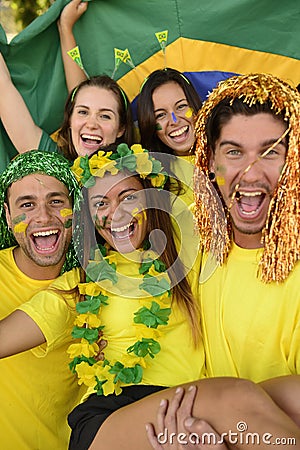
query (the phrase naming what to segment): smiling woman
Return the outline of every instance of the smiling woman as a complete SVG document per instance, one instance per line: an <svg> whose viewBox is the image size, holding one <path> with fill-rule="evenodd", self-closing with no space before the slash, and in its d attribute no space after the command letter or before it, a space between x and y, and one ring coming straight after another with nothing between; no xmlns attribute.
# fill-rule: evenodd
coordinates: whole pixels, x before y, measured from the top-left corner
<svg viewBox="0 0 300 450"><path fill-rule="evenodd" d="M79 182L84 185L83 190L84 203L75 218L81 238L83 250L78 249L78 253L83 256L83 265L86 271L86 282L79 285L79 291L85 299L77 305L78 314L72 336L81 339L70 346L71 366L78 376L80 381L88 386L87 400L70 414L69 422L73 430L70 448L87 448L102 421L115 409L171 385L201 377L203 367L203 355L200 337L197 292L197 275L194 267L187 276L178 254L170 215L171 207L168 176L160 161L138 144L130 148L125 144L111 146L88 157L75 159L73 170ZM94 357L97 352L96 340L100 329L108 343L105 352L104 361L97 362ZM94 411L99 411L100 418L95 421ZM188 342L190 346L189 352L184 351ZM178 361L178 351L182 355Z"/></svg>
<svg viewBox="0 0 300 450"><path fill-rule="evenodd" d="M0 99L0 111L1 119L10 139L19 153L23 153L32 149L37 149L61 152L68 160L73 160L79 155L89 154L103 146L113 143L122 137L122 141L126 142L131 145L133 141L133 123L130 105L125 93L116 82L106 75L96 76L82 82L71 92L66 101L63 122L57 133L55 141L43 130L35 124L27 107L22 97L13 84L4 59L0 53L0 86L3 93Z"/></svg>

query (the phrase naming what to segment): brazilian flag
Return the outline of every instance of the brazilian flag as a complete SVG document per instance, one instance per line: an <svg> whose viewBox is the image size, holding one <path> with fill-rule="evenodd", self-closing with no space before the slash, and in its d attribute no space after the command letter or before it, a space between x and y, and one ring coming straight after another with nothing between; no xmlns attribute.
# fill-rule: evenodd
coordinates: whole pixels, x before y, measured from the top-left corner
<svg viewBox="0 0 300 450"><path fill-rule="evenodd" d="M87 11L75 25L74 31L85 70L90 76L105 73L116 78L134 103L144 79L155 69L173 67L183 72L195 85L203 100L219 81L232 75L254 72L267 72L288 80L294 85L300 84L300 13L299 0L109 0L91 0ZM68 0L56 0L46 13L35 20L8 44L4 30L0 27L0 49L8 65L13 81L23 97L36 123L50 134L57 130L62 120L64 104L67 94L56 21ZM4 170L9 161L16 153L4 130L0 128L0 171Z"/></svg>

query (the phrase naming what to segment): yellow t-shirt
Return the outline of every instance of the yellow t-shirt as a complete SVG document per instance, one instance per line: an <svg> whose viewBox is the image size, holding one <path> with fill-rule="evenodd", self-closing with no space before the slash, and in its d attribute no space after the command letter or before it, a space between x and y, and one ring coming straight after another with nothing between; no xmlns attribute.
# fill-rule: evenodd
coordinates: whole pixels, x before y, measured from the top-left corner
<svg viewBox="0 0 300 450"><path fill-rule="evenodd" d="M300 265L299 262L284 283L262 283L257 276L258 263L262 249L243 249L234 244L227 261L221 268L217 268L213 274L205 283L200 285L203 332L208 376L233 376L251 379L256 382L277 376L300 373Z"/></svg>
<svg viewBox="0 0 300 450"><path fill-rule="evenodd" d="M46 344L40 349L34 349L44 355L46 349L51 350L42 358L36 357L33 351L28 351L0 360L0 397L1 401L0 418L1 442L0 447L6 450L67 450L70 431L67 422L67 414L74 408L82 394L78 387L76 378L69 369L68 365L69 361L66 351L71 339L70 334L73 319L71 309L55 294L41 291L49 286L52 280L33 280L22 273L15 264L11 248L0 251L0 266L1 270L0 289L1 293L0 312L1 320L16 309L21 309L33 318L40 326L48 341L48 348ZM77 285L79 272L75 269L58 279L57 288L68 289ZM32 296L32 300L25 304Z"/></svg>
<svg viewBox="0 0 300 450"><path fill-rule="evenodd" d="M143 377L142 384L164 386L172 386L200 379L204 374L204 355L202 341L196 349L193 344L189 324L186 317L173 301L168 325L159 327L163 335L158 339L162 349L152 360L148 358ZM101 322L105 327L103 332L108 344L104 351L106 358L111 361L121 360L126 354L126 349L137 341L136 330L133 320L135 312L142 307L139 297L141 290L137 287L142 281L143 276L138 271L140 264L131 259L133 254L121 255L111 250L110 255L116 258L119 283L113 286L109 295L108 306L102 307L100 316ZM98 283L108 289L110 284L105 282ZM89 389L87 394L91 394L93 390ZM155 301L155 296L149 299Z"/></svg>

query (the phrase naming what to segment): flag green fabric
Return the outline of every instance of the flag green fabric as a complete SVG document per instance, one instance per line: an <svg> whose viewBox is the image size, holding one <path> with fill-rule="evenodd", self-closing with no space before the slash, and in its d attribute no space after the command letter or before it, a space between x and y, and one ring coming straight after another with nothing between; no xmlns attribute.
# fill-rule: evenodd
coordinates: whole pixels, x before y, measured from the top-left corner
<svg viewBox="0 0 300 450"><path fill-rule="evenodd" d="M126 91L132 101L136 97L143 79L154 69L167 66L176 68L191 75L193 81L208 79L206 91L220 79L234 73L265 71L289 80L296 85L300 82L300 9L298 0L268 0L264 1L254 0L152 0L91 0L87 11L75 26L74 31L85 69L89 75L105 73L111 76L115 68L114 47L123 50L128 49L135 68L122 62L115 73L115 78ZM62 119L64 103L67 95L56 21L68 0L56 0L49 10L33 22L8 44L4 31L0 27L0 49L8 65L13 81L25 100L36 123L50 134L58 128ZM4 170L10 159L16 152L2 127L0 133L0 171ZM164 55L155 33L168 30L166 50Z"/></svg>

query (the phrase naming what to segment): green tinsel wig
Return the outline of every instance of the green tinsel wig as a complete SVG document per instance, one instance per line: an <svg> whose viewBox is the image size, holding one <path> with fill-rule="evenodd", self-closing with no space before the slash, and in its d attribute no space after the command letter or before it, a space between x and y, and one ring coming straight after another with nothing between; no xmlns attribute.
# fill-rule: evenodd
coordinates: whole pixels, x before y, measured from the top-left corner
<svg viewBox="0 0 300 450"><path fill-rule="evenodd" d="M7 168L2 174L0 178L0 249L4 249L18 244L12 232L9 228L6 219L4 204L7 198L7 191L11 184L31 174L38 173L54 177L65 185L68 189L73 202L73 211L77 211L81 196L79 184L70 169L69 162L61 155L57 153L35 150L21 154L16 157L12 160ZM61 272L63 273L79 266L79 263L74 248L73 239L66 255L66 259Z"/></svg>

